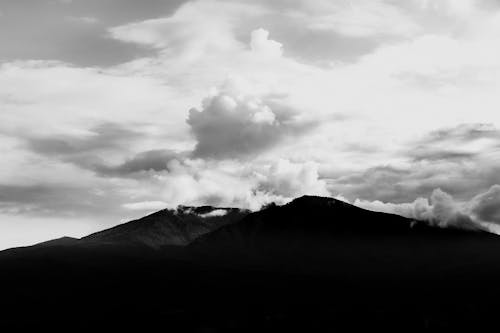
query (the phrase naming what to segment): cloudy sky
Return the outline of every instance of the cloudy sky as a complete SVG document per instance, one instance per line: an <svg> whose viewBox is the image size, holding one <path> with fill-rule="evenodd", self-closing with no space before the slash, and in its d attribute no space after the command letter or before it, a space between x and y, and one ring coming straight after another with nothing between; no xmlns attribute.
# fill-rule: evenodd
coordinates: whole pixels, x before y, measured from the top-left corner
<svg viewBox="0 0 500 333"><path fill-rule="evenodd" d="M170 206L207 204L255 209L268 202L284 202L302 194L334 196L366 208L396 213L442 225L451 223L483 225L495 231L500 221L500 125L500 2L496 0L280 0L272 1L177 0L0 0L0 248L23 245L64 235L79 236Z"/></svg>

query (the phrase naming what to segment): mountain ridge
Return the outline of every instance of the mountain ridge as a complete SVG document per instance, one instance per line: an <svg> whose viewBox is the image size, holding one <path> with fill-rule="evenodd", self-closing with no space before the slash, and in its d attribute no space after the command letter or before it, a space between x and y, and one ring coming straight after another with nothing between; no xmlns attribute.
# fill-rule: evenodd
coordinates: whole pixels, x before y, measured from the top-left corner
<svg viewBox="0 0 500 333"><path fill-rule="evenodd" d="M315 331L314 327L347 330L355 328L403 331L432 328L477 329L496 323L496 305L500 290L496 285L500 277L500 238L494 234L456 229L444 229L395 215L368 211L332 198L304 196L282 206L270 205L254 213L207 206L201 208L182 207L178 210L164 210L77 240L64 238L29 247L0 252L0 285L4 286L0 308L0 327L10 324L16 327L45 328L84 326L88 331L96 328L151 330L161 326L176 331L203 332L237 332ZM214 216L206 215L219 210Z"/></svg>
<svg viewBox="0 0 500 333"><path fill-rule="evenodd" d="M35 244L33 246L56 246L72 245L78 243L104 243L109 244L126 243L145 246L158 249L164 246L186 246L203 236L231 224L238 223L249 215L254 216L265 214L274 209L285 210L298 210L302 214L306 212L313 215L315 210L326 210L333 209L337 213L342 212L343 216L337 216L336 219L343 219L345 228L354 228L353 224L346 224L345 220L356 220L348 223L362 224L366 228L376 231L384 229L383 225L375 223L366 223L363 219L359 220L360 216L368 214L384 217L392 222L399 221L391 225L398 229L408 225L412 228L443 228L438 226L431 226L428 222L405 218L400 215L367 210L335 198L311 195L304 195L281 205L272 203L265 206L260 210L253 212L249 210L231 207L216 207L207 205L197 206L180 205L175 209L164 209L154 212L143 217L92 233L80 238L62 237ZM458 226L450 226L445 229L463 230ZM487 232L486 230L477 229L468 231ZM282 227L292 227L288 221ZM346 215L347 213L356 215L356 217Z"/></svg>
<svg viewBox="0 0 500 333"><path fill-rule="evenodd" d="M210 232L226 224L236 222L250 212L236 208L225 208L206 206L195 207L185 206L179 206L176 210L164 209L135 220L85 236L80 240L86 242L106 242L111 243L118 242L122 243L124 242L142 244L150 247L157 248L168 245L176 245L181 246L186 245L196 238L205 233ZM209 213L220 211L226 212L223 214L217 214L210 217Z"/></svg>

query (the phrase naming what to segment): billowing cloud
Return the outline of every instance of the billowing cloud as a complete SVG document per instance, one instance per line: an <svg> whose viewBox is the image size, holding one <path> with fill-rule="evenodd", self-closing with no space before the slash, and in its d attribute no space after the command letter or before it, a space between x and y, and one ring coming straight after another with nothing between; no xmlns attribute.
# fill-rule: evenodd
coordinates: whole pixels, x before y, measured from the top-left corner
<svg viewBox="0 0 500 333"><path fill-rule="evenodd" d="M237 207L255 210L271 202L284 203L298 196L306 194L328 195L325 182L319 178L317 167L314 163L302 163L283 160L275 162L249 165L245 166L235 161L228 160L224 161L196 159L185 159L168 161L168 170L154 175L149 180L148 190L134 193L137 202L145 202L150 200L159 199L170 207L175 207L179 205L201 205L205 204L222 207Z"/></svg>
<svg viewBox="0 0 500 333"><path fill-rule="evenodd" d="M354 204L360 207L371 210L396 214L417 220L426 221L432 224L442 227L453 227L471 229L483 229L497 231L500 223L500 185L493 185L490 189L483 193L479 194L467 201L457 201L449 194L439 189L435 189L432 193L429 199L421 197L410 203L387 203L380 201L355 200Z"/></svg>
<svg viewBox="0 0 500 333"><path fill-rule="evenodd" d="M318 165L312 162L308 162L301 164L293 163L287 160L281 159L270 167L266 175L261 179L259 187L265 192L278 194L290 198L301 196L299 195L310 194L324 196L328 196L329 192L327 189L325 181L319 178L318 169Z"/></svg>
<svg viewBox="0 0 500 333"><path fill-rule="evenodd" d="M476 218L481 221L493 223L500 224L500 185L494 185L486 192L478 195L472 199L470 205L469 209Z"/></svg>
<svg viewBox="0 0 500 333"><path fill-rule="evenodd" d="M314 126L314 122L305 120L303 116L297 111L271 96L257 96L247 95L231 88L224 88L219 92L203 101L201 109L193 108L189 111L189 115L187 121L197 141L193 156L220 158L252 155L274 146L288 137L298 136Z"/></svg>
<svg viewBox="0 0 500 333"><path fill-rule="evenodd" d="M212 49L230 51L241 48L242 44L233 37L232 31L237 23L238 18L258 15L262 13L258 6L247 5L243 3L222 2L209 0L189 2L180 7L172 16L147 20L115 27L109 30L111 37L126 42L146 45L161 49L165 52L179 52L189 60L202 56L203 52Z"/></svg>
<svg viewBox="0 0 500 333"><path fill-rule="evenodd" d="M500 155L498 149L500 142L498 129L491 124L480 124L472 123L443 128L420 135L418 139L409 141L396 152L398 159L393 162L364 169L358 172L351 171L344 175L329 177L329 188L333 193L342 195L352 200L359 199L371 201L379 200L387 202L400 203L409 202L426 195L436 188L440 188L463 201L479 193L487 191L492 185L500 182L498 162Z"/></svg>
<svg viewBox="0 0 500 333"><path fill-rule="evenodd" d="M269 32L264 29L260 28L251 32L251 39L250 46L252 51L260 55L271 57L281 57L282 53L283 53L282 48L282 44L273 40L269 40Z"/></svg>

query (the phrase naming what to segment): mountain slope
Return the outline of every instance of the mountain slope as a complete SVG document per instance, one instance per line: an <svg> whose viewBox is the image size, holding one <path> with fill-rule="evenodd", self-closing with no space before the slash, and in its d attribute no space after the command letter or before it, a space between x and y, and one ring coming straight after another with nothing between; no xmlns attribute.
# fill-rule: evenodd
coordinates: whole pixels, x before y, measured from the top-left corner
<svg viewBox="0 0 500 333"><path fill-rule="evenodd" d="M252 265L284 269L288 271L317 272L322 274L353 275L369 272L371 276L390 276L396 274L404 274L408 277L430 275L435 272L454 274L455 270L468 266L470 274L473 266L486 261L496 262L498 253L500 257L500 238L496 235L480 230L471 231L462 229L431 227L425 222L411 220L400 216L368 211L331 198L305 196L294 200L285 206L273 206L247 216L239 223L228 225L197 239L189 247L194 254L208 260L225 264Z"/></svg>
<svg viewBox="0 0 500 333"><path fill-rule="evenodd" d="M240 220L249 213L248 211L234 208L216 208L208 206L194 207L181 206L175 210L166 209L159 211L145 217L98 232L87 236L80 240L89 243L94 243L139 244L154 248L158 248L169 245L186 245L201 235L212 231L222 226L234 223Z"/></svg>
<svg viewBox="0 0 500 333"><path fill-rule="evenodd" d="M158 328L178 332L309 332L366 330L403 331L434 329L478 331L496 323L497 302L500 297L500 238L482 231L436 228L398 216L367 211L334 199L305 196L282 206L271 206L254 213L229 209L181 207L178 211L161 211L140 219L85 237L81 240L63 239L36 246L0 252L0 285L4 286L0 308L0 327L57 328L79 327L91 331L98 327L112 330L131 329L151 331Z"/></svg>

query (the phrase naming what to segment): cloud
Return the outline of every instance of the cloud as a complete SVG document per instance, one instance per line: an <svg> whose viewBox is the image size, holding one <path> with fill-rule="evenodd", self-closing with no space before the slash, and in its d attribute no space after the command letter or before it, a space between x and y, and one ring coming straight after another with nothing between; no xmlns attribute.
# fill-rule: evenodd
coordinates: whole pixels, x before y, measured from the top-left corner
<svg viewBox="0 0 500 333"><path fill-rule="evenodd" d="M121 206L128 210L151 211L155 211L163 209L167 207L167 203L160 201L141 201L143 202L126 203Z"/></svg>
<svg viewBox="0 0 500 333"><path fill-rule="evenodd" d="M500 144L500 131L492 124L472 123L470 124L461 124L457 126L444 128L433 131L417 142L408 155L416 161L470 161L483 154L495 151Z"/></svg>
<svg viewBox="0 0 500 333"><path fill-rule="evenodd" d="M18 61L2 63L0 67L0 84L3 88L1 96L8 96L8 100L16 102L1 106L6 110L0 114L0 131L20 135L24 133L28 136L39 136L59 134L79 134L91 127L106 123L135 124L143 124L165 108L165 99L169 100L168 106L176 110L180 97L172 95L172 90L153 78L138 75L119 73L110 68L78 67L56 61ZM182 125L184 110L181 115L167 119L170 124L177 119ZM161 125L168 122L159 116L152 122Z"/></svg>
<svg viewBox="0 0 500 333"><path fill-rule="evenodd" d="M412 162L399 167L389 166L379 166L357 173L346 171L347 175L328 179L328 188L334 195L341 194L350 200L361 199L371 201L380 200L386 202L401 203L410 202L419 197L425 196L436 188L440 188L461 200L466 200L477 194L488 190L493 184L500 183L500 169L491 156L487 156L470 160L437 160Z"/></svg>
<svg viewBox="0 0 500 333"><path fill-rule="evenodd" d="M432 193L429 199L421 197L410 203L388 203L380 201L371 201L356 199L354 205L370 210L396 214L417 220L427 221L433 225L441 227L454 227L466 229L487 229L495 232L499 229L496 225L500 224L500 185L494 185L484 193L479 194L467 201L457 201L449 194L439 189L435 189Z"/></svg>
<svg viewBox="0 0 500 333"><path fill-rule="evenodd" d="M86 187L79 184L74 185L51 183L40 179L39 184L24 185L0 184L0 214L39 216L96 216L101 218L112 215L116 209L116 203L113 201L118 201L120 196L114 193L114 199L108 195L114 191L103 190L100 184L92 189Z"/></svg>
<svg viewBox="0 0 500 333"><path fill-rule="evenodd" d="M460 161L470 160L476 156L477 154L458 150L450 149L442 150L419 149L412 152L412 155L415 161L449 161L453 160Z"/></svg>
<svg viewBox="0 0 500 333"><path fill-rule="evenodd" d="M417 0L416 2L420 5L422 9L431 11L440 12L448 15L452 15L456 16L461 17L472 14L476 10L476 6L479 1L473 0Z"/></svg>
<svg viewBox="0 0 500 333"><path fill-rule="evenodd" d="M215 49L229 51L240 48L241 44L232 35L232 31L241 16L254 16L260 14L259 7L244 4L214 1L195 1L186 3L179 8L172 16L132 23L112 28L108 31L112 38L126 42L146 45L161 49L165 52L175 51L190 59L201 56L203 52Z"/></svg>
<svg viewBox="0 0 500 333"><path fill-rule="evenodd" d="M65 17L65 19L70 22L86 24L91 25L98 23L99 21L97 18L88 16L69 16Z"/></svg>
<svg viewBox="0 0 500 333"><path fill-rule="evenodd" d="M207 213L201 214L199 215L202 217L217 217L226 215L228 212L227 210L221 209L216 209Z"/></svg>
<svg viewBox="0 0 500 333"><path fill-rule="evenodd" d="M478 195L472 199L469 208L471 212L477 219L481 221L493 223L500 224L500 185L494 185L486 192Z"/></svg>
<svg viewBox="0 0 500 333"><path fill-rule="evenodd" d="M361 1L329 2L323 1L323 6L318 6L309 21L308 28L315 30L331 30L341 34L353 37L370 37L379 35L400 36L413 36L420 32L420 28L410 15L408 15L399 7L384 1ZM322 10L323 14L316 12Z"/></svg>
<svg viewBox="0 0 500 333"><path fill-rule="evenodd" d="M490 139L500 141L500 130L497 129L494 124L488 123L469 123L467 124L461 124L457 126L444 128L432 132L422 141L425 143L430 143L435 144L441 142L448 142L461 144L482 139Z"/></svg>
<svg viewBox="0 0 500 333"><path fill-rule="evenodd" d="M458 198L464 200L489 189L492 184L500 183L499 168L497 162L500 158L499 150L500 140L498 129L493 124L483 124L472 123L442 128L421 134L417 138L401 144L399 148L392 153L393 162L366 168L358 171L346 170L337 175L333 174L329 176L328 167L322 168L324 177L328 178L328 188L335 194L341 194L353 201L357 198L372 201L378 200L397 203L409 202L426 195L436 188L440 188ZM383 153L375 151L373 155L374 160ZM354 155L362 154L366 157L368 153L358 152Z"/></svg>
<svg viewBox="0 0 500 333"><path fill-rule="evenodd" d="M281 57L283 52L282 49L282 44L273 40L268 39L270 33L264 29L260 28L251 32L251 39L250 46L252 51L260 55L268 57L273 57L277 58Z"/></svg>
<svg viewBox="0 0 500 333"><path fill-rule="evenodd" d="M271 166L261 181L258 187L265 192L276 194L290 198L294 198L306 194L328 196L329 194L324 180L319 179L318 168L318 164L311 162L307 162L302 164L289 162L289 160L279 159L276 163Z"/></svg>
<svg viewBox="0 0 500 333"><path fill-rule="evenodd" d="M139 132L115 123L103 123L93 128L87 133L76 135L67 135L40 137L31 137L26 139L27 148L32 151L40 154L64 156L71 155L77 155L90 152L103 151L107 151L120 148L125 146L142 135Z"/></svg>
<svg viewBox="0 0 500 333"><path fill-rule="evenodd" d="M98 164L94 165L94 169L100 174L114 176L130 176L137 173L146 172L158 172L166 170L169 162L174 159L185 158L187 154L164 149L157 149L143 152L137 154L131 158L118 165L110 166L103 164Z"/></svg>
<svg viewBox="0 0 500 333"><path fill-rule="evenodd" d="M271 96L262 96L248 95L231 87L226 86L219 92L203 101L201 109L193 108L189 111L189 115L187 121L197 141L193 156L201 157L222 158L250 156L270 148L287 138L299 136L316 125L313 121L307 120L297 111Z"/></svg>
<svg viewBox="0 0 500 333"><path fill-rule="evenodd" d="M66 134L43 136L22 137L26 149L43 157L71 164L84 169L95 171L102 174L117 174L130 173L138 170L142 167L148 167L156 168L160 168L160 156L156 156L158 152L151 152L140 155L134 159L126 161L123 164L112 167L106 164L124 154L130 154L132 146L143 138L145 134L138 131L116 123L103 123L92 128L87 132L75 134Z"/></svg>
<svg viewBox="0 0 500 333"><path fill-rule="evenodd" d="M175 159L168 162L167 170L153 174L141 180L142 190L135 190L129 194L135 199L133 203L139 202L158 201L164 202L168 208L174 208L179 205L209 205L221 207L237 207L255 210L270 202L285 203L300 195L307 194L328 195L325 182L319 178L316 164L295 162L285 160L267 163L263 162L245 165L234 160L210 160L185 158L180 160ZM129 195L126 191L123 195Z"/></svg>

